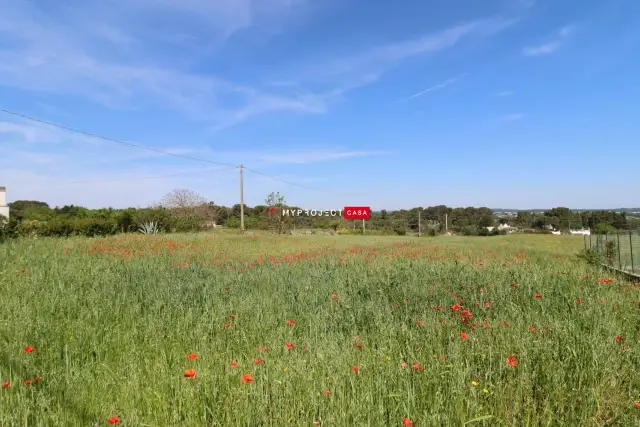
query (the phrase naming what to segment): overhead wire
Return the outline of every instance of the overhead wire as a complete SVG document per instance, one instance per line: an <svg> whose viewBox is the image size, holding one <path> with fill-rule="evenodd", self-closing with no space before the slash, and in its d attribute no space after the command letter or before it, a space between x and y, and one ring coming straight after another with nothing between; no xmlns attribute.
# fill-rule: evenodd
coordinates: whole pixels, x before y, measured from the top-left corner
<svg viewBox="0 0 640 427"><path fill-rule="evenodd" d="M227 168L219 169L213 169L213 168L197 171L186 172L169 174L150 176L142 177L134 177L126 179L118 180L95 180L73 181L67 181L63 183L70 184L98 183L119 182L127 182L136 180L140 180L161 178L177 176L192 175L206 173L224 172L232 169L236 169L236 166L232 166Z"/></svg>
<svg viewBox="0 0 640 427"><path fill-rule="evenodd" d="M133 143L123 141L107 137L69 127L57 124L33 117L1 108L0 107L0 112L36 122L68 131L85 135L90 137L137 148L146 150L162 154L196 161L234 167L239 167L238 165L234 165L227 163L209 160L171 152L162 150Z"/></svg>
<svg viewBox="0 0 640 427"><path fill-rule="evenodd" d="M286 180L243 166L206 159L175 153L138 144L123 141L70 127L54 123L27 115L2 108L0 108L0 112L35 122L102 140L123 145L150 151L165 155L201 162L225 166L229 167L228 169L241 167L249 172L294 186L314 191L337 194L360 195L368 195L365 193L338 193L334 191L316 188ZM181 175L183 174L170 174L168 175L160 175L153 177L145 177L122 180L120 181L129 181L135 179L150 179ZM65 183L93 183L114 181L100 180L70 181ZM196 174L201 172L192 172Z"/></svg>
<svg viewBox="0 0 640 427"><path fill-rule="evenodd" d="M303 188L314 191L331 193L335 194L356 195L366 195L366 193L341 193L329 190L321 189L308 186L296 183L286 180L270 175L261 172L245 167L242 168L246 170L259 175L291 185Z"/></svg>

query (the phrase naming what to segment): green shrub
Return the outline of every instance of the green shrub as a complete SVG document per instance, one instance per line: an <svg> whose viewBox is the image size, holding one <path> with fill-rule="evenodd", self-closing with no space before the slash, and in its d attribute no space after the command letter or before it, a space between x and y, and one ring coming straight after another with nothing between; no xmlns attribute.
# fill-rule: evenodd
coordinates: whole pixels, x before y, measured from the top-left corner
<svg viewBox="0 0 640 427"><path fill-rule="evenodd" d="M158 224L158 228L162 231L169 231L172 226L172 218L169 211L163 208L149 208L145 209L140 209L132 213L132 217L134 226L130 229L124 231L135 231L145 224L153 222Z"/></svg>
<svg viewBox="0 0 640 427"><path fill-rule="evenodd" d="M226 227L231 228L240 228L240 221L238 218L234 217L230 217L226 220L225 225Z"/></svg>
<svg viewBox="0 0 640 427"><path fill-rule="evenodd" d="M585 261L591 265L601 265L604 260L603 254L595 250L591 249L584 249L578 253L577 257Z"/></svg>
<svg viewBox="0 0 640 427"><path fill-rule="evenodd" d="M174 232L192 232L201 231L204 227L203 221L199 217L193 216L177 216L171 218L170 223L170 230Z"/></svg>

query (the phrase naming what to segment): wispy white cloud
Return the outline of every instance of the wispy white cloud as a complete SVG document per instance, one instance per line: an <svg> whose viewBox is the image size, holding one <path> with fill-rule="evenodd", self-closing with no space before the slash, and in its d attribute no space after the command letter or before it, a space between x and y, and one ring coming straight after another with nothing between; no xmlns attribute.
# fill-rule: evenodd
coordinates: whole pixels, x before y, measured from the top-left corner
<svg viewBox="0 0 640 427"><path fill-rule="evenodd" d="M562 47L565 42L567 38L575 32L576 26L572 24L562 27L557 33L554 39L544 43L538 45L526 47L523 50L523 54L526 56L537 56L550 54L556 51Z"/></svg>
<svg viewBox="0 0 640 427"><path fill-rule="evenodd" d="M512 114L508 114L501 117L501 120L508 121L512 121L524 119L525 115L521 113L510 113Z"/></svg>
<svg viewBox="0 0 640 427"><path fill-rule="evenodd" d="M525 48L523 52L525 56L536 56L553 53L562 46L560 41L555 41L531 47Z"/></svg>
<svg viewBox="0 0 640 427"><path fill-rule="evenodd" d="M459 80L463 75L461 75L456 77L448 79L435 85L428 88L415 93L405 98L396 101L396 103L404 102L413 99L417 98L431 92L443 89Z"/></svg>
<svg viewBox="0 0 640 427"><path fill-rule="evenodd" d="M497 95L502 97L511 96L515 94L515 92L513 91L508 90L500 92Z"/></svg>
<svg viewBox="0 0 640 427"><path fill-rule="evenodd" d="M260 155L258 159L263 162L267 163L284 164L306 164L347 159L362 157L367 157L385 155L391 154L385 151L354 151L339 149L330 149L309 149L293 151L288 151L275 154Z"/></svg>
<svg viewBox="0 0 640 427"><path fill-rule="evenodd" d="M306 70L290 75L294 85L266 86L237 82L223 76L193 72L189 59L194 57L193 46L219 46L230 37L253 28L278 27L288 20L308 12L311 3L306 0L241 0L230 2L191 0L177 2L166 0L111 0L108 6L97 0L90 0L77 7L65 6L53 13L40 5L20 1L0 0L0 35L7 43L0 43L0 84L34 92L73 95L117 109L168 109L180 112L190 119L210 123L211 129L218 130L240 123L256 116L276 112L322 114L333 103L343 100L347 92L374 83L383 74L402 60L451 48L466 38L490 36L511 25L516 21L498 18L470 22L406 40L366 49L338 60L304 59L313 65L311 74ZM159 31L149 23L160 18L166 25ZM54 19L66 15L68 20ZM314 90L301 89L307 85Z"/></svg>

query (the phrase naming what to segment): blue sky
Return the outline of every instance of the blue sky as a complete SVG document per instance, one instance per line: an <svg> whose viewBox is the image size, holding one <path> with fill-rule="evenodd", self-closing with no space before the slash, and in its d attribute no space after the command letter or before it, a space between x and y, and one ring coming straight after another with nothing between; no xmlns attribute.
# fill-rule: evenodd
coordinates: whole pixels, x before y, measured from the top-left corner
<svg viewBox="0 0 640 427"><path fill-rule="evenodd" d="M473 0L376 2L356 0L180 0L71 0L0 0L0 107L115 139L218 162L244 165L257 171L322 191L300 188L245 171L245 202L250 205L260 204L270 191L280 191L291 204L320 209L357 205L394 209L434 205L528 208L607 208L639 205L637 172L640 155L640 86L637 82L640 63L640 2L616 0ZM8 200L37 199L53 205L76 204L92 207L149 206L174 188L191 188L216 203L230 205L238 202L238 170L152 153L64 131L0 113L0 184L8 187Z"/></svg>

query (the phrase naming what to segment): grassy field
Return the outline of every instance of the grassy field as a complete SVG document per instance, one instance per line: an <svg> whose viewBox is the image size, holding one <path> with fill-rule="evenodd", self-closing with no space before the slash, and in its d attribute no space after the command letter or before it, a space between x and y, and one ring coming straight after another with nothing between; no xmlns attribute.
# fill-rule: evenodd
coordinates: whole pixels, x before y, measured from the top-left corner
<svg viewBox="0 0 640 427"><path fill-rule="evenodd" d="M481 238L450 238L214 236L215 235L125 236L104 239L24 240L0 245L0 382L0 426L100 426L118 422L123 426L410 426L565 426L640 425L640 402L639 289L588 266L574 258L583 245L582 237L516 236Z"/></svg>

